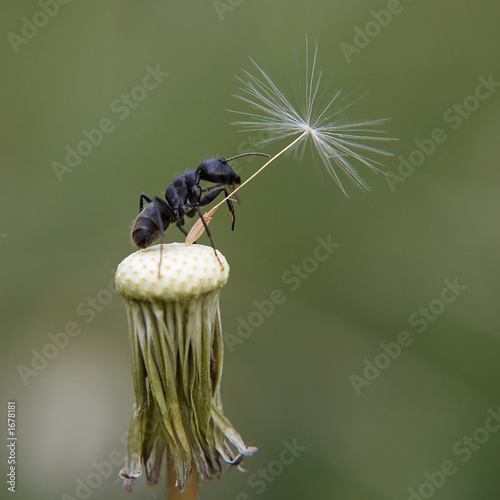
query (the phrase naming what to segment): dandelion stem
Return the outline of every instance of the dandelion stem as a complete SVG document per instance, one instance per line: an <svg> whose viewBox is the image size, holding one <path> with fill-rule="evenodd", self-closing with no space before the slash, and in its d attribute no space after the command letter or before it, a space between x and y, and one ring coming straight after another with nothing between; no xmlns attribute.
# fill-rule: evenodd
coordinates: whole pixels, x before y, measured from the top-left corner
<svg viewBox="0 0 500 500"><path fill-rule="evenodd" d="M176 487L177 476L172 457L168 451L167 468L167 500L199 500L199 487L198 474L193 463L193 470L189 477L183 492L180 492Z"/></svg>
<svg viewBox="0 0 500 500"><path fill-rule="evenodd" d="M249 182L263 170L272 162L303 139L306 135L310 133L310 129L306 129L303 133L287 146L282 150L271 158L258 170L245 181L241 184L229 195L217 204L213 208L210 212L213 213L220 206L224 203L240 189L246 185Z"/></svg>

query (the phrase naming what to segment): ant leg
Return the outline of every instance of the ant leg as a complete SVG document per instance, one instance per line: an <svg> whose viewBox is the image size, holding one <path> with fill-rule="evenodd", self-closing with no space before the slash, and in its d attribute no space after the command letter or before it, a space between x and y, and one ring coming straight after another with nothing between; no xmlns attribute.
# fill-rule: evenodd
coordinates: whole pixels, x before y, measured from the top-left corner
<svg viewBox="0 0 500 500"><path fill-rule="evenodd" d="M208 192L216 188L218 188L222 186L226 186L223 184L216 184L216 185L203 188L202 189L202 193ZM235 201L239 204L240 204L240 200L239 193L235 193L234 195ZM231 194L236 189L236 185L234 182L230 185L231 187ZM227 192L225 192L226 196L228 196Z"/></svg>
<svg viewBox="0 0 500 500"><path fill-rule="evenodd" d="M177 222L176 224L179 229L184 235L186 237L188 236L188 232L182 227L184 224L184 218L182 218L181 221ZM185 214L185 215L189 217L194 217L194 214L195 216L197 212L195 208L194 208ZM193 242L193 244L196 244L198 242Z"/></svg>
<svg viewBox="0 0 500 500"><path fill-rule="evenodd" d="M213 241L212 236L207 223L206 222L202 214L200 209L196 206L195 208L199 215L205 227L205 230L209 238L214 251L216 257L220 264L222 269L224 268L217 254L217 252Z"/></svg>
<svg viewBox="0 0 500 500"><path fill-rule="evenodd" d="M226 203L228 207L228 215L231 215L232 217L232 221L231 230L234 231L235 219L235 212L233 204L231 200L231 199L228 198L226 202ZM228 197L229 195L226 189L224 187L224 191L225 197Z"/></svg>
<svg viewBox="0 0 500 500"><path fill-rule="evenodd" d="M141 212L144 206L143 203L143 202L145 199L147 203L149 203L153 202L153 201L150 197L143 193L142 193L140 197L140 208L139 213Z"/></svg>
<svg viewBox="0 0 500 500"><path fill-rule="evenodd" d="M210 203L223 191L226 197L229 195L225 186L221 185L213 189L200 200L199 206L204 206ZM234 230L235 220L235 214L234 207L231 200L228 198L226 202L228 206L229 212L232 217L232 223L231 230Z"/></svg>
<svg viewBox="0 0 500 500"><path fill-rule="evenodd" d="M162 262L163 246L164 231L163 224L158 205L157 200L158 198L155 196L153 203L154 203L155 208L159 224L160 234L161 235L160 240L160 257L158 269L158 278L162 277L161 276L161 266Z"/></svg>
<svg viewBox="0 0 500 500"><path fill-rule="evenodd" d="M187 236L187 231L182 227L184 224L184 217L179 221L177 221L175 225L176 225L184 236Z"/></svg>
<svg viewBox="0 0 500 500"><path fill-rule="evenodd" d="M207 186L202 188L201 191L203 193L208 192L218 187L223 186L223 184L216 184L212 186Z"/></svg>
<svg viewBox="0 0 500 500"><path fill-rule="evenodd" d="M228 198L226 204L227 202L229 213L228 211L228 216L230 213L232 217L232 221L231 230L234 231L235 219L235 213L233 204L231 200L231 199ZM229 196L226 189L224 189L224 192L226 197ZM239 198L237 200L239 203ZM237 193L236 196L238 196Z"/></svg>
<svg viewBox="0 0 500 500"><path fill-rule="evenodd" d="M166 214L164 213L160 213L160 209L161 210L163 211L163 207L161 203L162 200L156 196L155 196L153 200L152 201L154 205L156 213L158 230L159 229L160 230L160 234L162 238L165 233L165 229L163 227L163 221L164 217L161 216ZM170 216L170 214L166 213Z"/></svg>
<svg viewBox="0 0 500 500"><path fill-rule="evenodd" d="M161 199L155 196L153 200L143 192L140 197L140 208L139 213L143 211L144 203L143 205L144 199L148 204L153 203L155 208L160 234L161 241L160 242L160 257L158 271L158 277L162 276L161 275L161 269L163 249L164 230L162 217L160 213L160 206L167 215L170 220L175 220L175 214L169 205Z"/></svg>
<svg viewBox="0 0 500 500"><path fill-rule="evenodd" d="M166 214L168 217L169 222L173 222L177 220L178 220L178 218L175 213L171 206L165 201L159 197L155 196L154 200L161 208Z"/></svg>
<svg viewBox="0 0 500 500"><path fill-rule="evenodd" d="M241 202L240 197L238 192L234 194L232 193L237 203L240 204ZM231 191L233 192L236 188L236 184L233 182L231 186Z"/></svg>
<svg viewBox="0 0 500 500"><path fill-rule="evenodd" d="M160 213L160 207L165 216L166 214L171 221L175 220L175 215L173 211L169 205L160 198L155 196L153 200L156 212L160 233L161 237L160 248L160 258L158 270L158 277L162 276L161 275L161 268L163 249L163 244L164 232L163 221L162 217Z"/></svg>

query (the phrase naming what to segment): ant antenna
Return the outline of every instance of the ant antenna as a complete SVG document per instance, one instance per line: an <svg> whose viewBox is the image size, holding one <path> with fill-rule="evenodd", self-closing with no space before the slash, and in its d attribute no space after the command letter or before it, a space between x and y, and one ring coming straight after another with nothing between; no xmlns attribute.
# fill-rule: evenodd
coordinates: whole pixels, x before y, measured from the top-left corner
<svg viewBox="0 0 500 500"><path fill-rule="evenodd" d="M231 161L233 160L241 157L254 155L255 156L265 156L263 157L271 158L271 156L265 153L255 152L247 152L249 153L245 153L237 155L227 159L225 159L226 162Z"/></svg>

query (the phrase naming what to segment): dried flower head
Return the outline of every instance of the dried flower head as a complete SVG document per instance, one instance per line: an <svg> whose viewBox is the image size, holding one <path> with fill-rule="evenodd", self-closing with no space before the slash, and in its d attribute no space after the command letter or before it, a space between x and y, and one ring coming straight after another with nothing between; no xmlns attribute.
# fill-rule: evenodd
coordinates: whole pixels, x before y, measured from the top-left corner
<svg viewBox="0 0 500 500"><path fill-rule="evenodd" d="M218 478L221 471L221 459L228 464L239 466L244 455L251 455L258 449L247 447L238 433L223 413L220 390L223 358L223 342L219 303L221 289L228 279L229 267L221 253L215 256L212 248L200 245L186 246L179 242L140 250L126 258L119 266L116 273L116 288L124 297L128 315L133 381L136 401L132 413L125 466L121 472L127 489L131 490L135 479L145 473L150 485L158 482L162 459L166 450L173 461L177 479L177 488L183 491L193 468L205 479ZM158 274L159 252L163 252L161 274ZM236 448L237 452L232 451L228 442Z"/></svg>

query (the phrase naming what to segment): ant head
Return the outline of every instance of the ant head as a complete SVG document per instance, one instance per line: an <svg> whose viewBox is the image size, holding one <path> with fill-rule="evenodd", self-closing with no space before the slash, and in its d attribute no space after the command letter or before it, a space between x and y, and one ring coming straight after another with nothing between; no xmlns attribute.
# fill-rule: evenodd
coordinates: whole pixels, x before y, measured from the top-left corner
<svg viewBox="0 0 500 500"><path fill-rule="evenodd" d="M234 171L229 164L228 161L223 158L210 158L205 160L199 165L197 169L200 173L200 178L207 181L225 185L240 184L241 179Z"/></svg>

